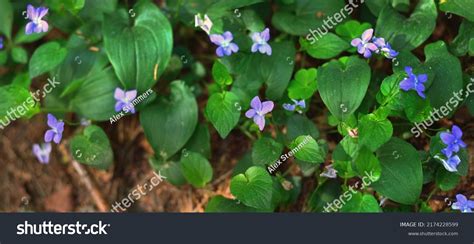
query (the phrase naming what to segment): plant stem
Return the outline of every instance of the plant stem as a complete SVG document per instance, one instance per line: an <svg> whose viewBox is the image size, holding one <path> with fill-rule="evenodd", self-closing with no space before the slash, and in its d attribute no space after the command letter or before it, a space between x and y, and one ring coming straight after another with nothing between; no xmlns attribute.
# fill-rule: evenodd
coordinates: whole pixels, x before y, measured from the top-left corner
<svg viewBox="0 0 474 244"><path fill-rule="evenodd" d="M427 200L426 201L428 202L436 191L438 190L438 187L435 187L430 193L428 196Z"/></svg>

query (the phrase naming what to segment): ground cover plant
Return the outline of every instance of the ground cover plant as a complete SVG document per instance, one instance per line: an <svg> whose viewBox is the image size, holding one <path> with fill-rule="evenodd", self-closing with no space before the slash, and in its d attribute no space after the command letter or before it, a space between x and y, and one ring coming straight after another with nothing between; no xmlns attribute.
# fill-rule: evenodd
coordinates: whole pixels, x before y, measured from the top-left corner
<svg viewBox="0 0 474 244"><path fill-rule="evenodd" d="M474 98L474 2L467 0L353 0L171 0L167 1L69 0L19 1L0 0L0 118L2 133L1 184L8 194L0 203L0 211L144 211L257 212L471 212L474 207L472 159Z"/></svg>

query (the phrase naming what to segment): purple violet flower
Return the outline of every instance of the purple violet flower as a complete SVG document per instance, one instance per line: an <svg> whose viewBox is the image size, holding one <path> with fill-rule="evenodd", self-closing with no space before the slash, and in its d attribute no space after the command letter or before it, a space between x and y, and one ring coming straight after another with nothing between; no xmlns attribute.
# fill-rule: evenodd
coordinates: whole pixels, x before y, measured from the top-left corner
<svg viewBox="0 0 474 244"><path fill-rule="evenodd" d="M271 101L266 101L262 103L259 97L257 96L252 99L250 106L251 104L251 109L248 110L245 114L247 118L253 118L254 121L258 126L261 132L263 130L265 126L265 114L266 114L272 111L274 107L274 103Z"/></svg>
<svg viewBox="0 0 474 244"><path fill-rule="evenodd" d="M36 33L47 32L49 27L48 23L42 19L48 12L48 8L43 7L35 8L31 5L29 4L27 7L27 16L30 20L30 22L26 25L25 29L25 33L28 35L32 34L33 32Z"/></svg>
<svg viewBox="0 0 474 244"><path fill-rule="evenodd" d="M210 35L210 41L219 46L216 50L216 53L218 57L229 56L234 52L234 53L238 52L239 48L236 44L232 42L233 38L232 32L226 31L223 35L215 34Z"/></svg>
<svg viewBox="0 0 474 244"><path fill-rule="evenodd" d="M251 36L253 43L251 50L254 53L258 51L263 54L267 53L266 54L270 57L272 53L272 49L268 42L270 38L270 32L269 28L264 29L261 33L257 32L253 33Z"/></svg>
<svg viewBox="0 0 474 244"><path fill-rule="evenodd" d="M456 172L458 171L457 168L461 161L461 159L456 155L452 156L450 156L446 159L448 160L441 159L443 165L447 171L452 172Z"/></svg>
<svg viewBox="0 0 474 244"><path fill-rule="evenodd" d="M3 49L4 45L4 41L3 37L0 37L0 49Z"/></svg>
<svg viewBox="0 0 474 244"><path fill-rule="evenodd" d="M453 125L452 129L452 133L447 132L443 132L439 135L443 143L448 146L446 148L442 150L442 153L446 155L449 159L454 151L455 153L459 152L460 148L466 148L467 145L463 142L462 137L463 134L461 129L457 126Z"/></svg>
<svg viewBox="0 0 474 244"><path fill-rule="evenodd" d="M301 110L306 108L305 100L303 99L299 101L294 99L290 99L295 103L293 104L285 103L283 104L283 108L288 111L295 111L295 110L301 113Z"/></svg>
<svg viewBox="0 0 474 244"><path fill-rule="evenodd" d="M408 77L401 81L400 86L401 89L405 91L414 90L418 93L418 95L424 99L426 98L425 93L424 95L425 88L424 83L428 80L428 76L426 74L422 74L418 75L413 74L413 70L412 67L408 66L404 68L406 72L408 76Z"/></svg>
<svg viewBox="0 0 474 244"><path fill-rule="evenodd" d="M332 163L331 165L325 166L325 170L320 175L321 177L332 178L337 178L337 174L338 172L335 168L334 170Z"/></svg>
<svg viewBox="0 0 474 244"><path fill-rule="evenodd" d="M368 29L362 34L361 38L356 38L352 40L351 44L352 46L357 47L359 55L360 54L364 54L362 55L366 58L370 58L372 56L372 52L374 52L378 49L376 45L375 44L370 42L372 39L374 30L372 29Z"/></svg>
<svg viewBox="0 0 474 244"><path fill-rule="evenodd" d="M46 143L53 141L57 144L59 144L62 138L62 134L64 130L64 122L60 121L57 120L52 114L48 114L47 116L48 118L47 122L48 126L52 129L47 130L44 136L44 139Z"/></svg>
<svg viewBox="0 0 474 244"><path fill-rule="evenodd" d="M52 147L51 148L51 143L46 143L41 145L37 144L34 144L33 147L33 152L34 154L40 162L40 163L44 164L48 164Z"/></svg>
<svg viewBox="0 0 474 244"><path fill-rule="evenodd" d="M470 200L467 199L467 197L461 194L457 194L456 197L456 199L457 201L453 203L452 208L454 210L459 210L463 213L472 213L472 209L474 208L474 201Z"/></svg>
<svg viewBox="0 0 474 244"><path fill-rule="evenodd" d="M382 55L389 59L393 59L400 53L392 49L390 44L387 42L386 42L384 38L380 38L374 37L372 41L378 48L378 50L376 50L376 53L382 53Z"/></svg>
<svg viewBox="0 0 474 244"><path fill-rule="evenodd" d="M119 88L116 88L114 95L115 100L116 98L115 111L118 112L124 109L125 113L130 111L133 115L135 113L135 109L133 103L132 105L132 101L136 98L137 94L136 90L125 91Z"/></svg>

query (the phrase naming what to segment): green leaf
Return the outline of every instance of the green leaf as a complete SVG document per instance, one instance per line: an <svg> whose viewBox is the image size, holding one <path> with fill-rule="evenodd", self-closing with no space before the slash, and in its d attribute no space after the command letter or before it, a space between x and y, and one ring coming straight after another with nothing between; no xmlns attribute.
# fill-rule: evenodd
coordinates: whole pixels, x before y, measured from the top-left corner
<svg viewBox="0 0 474 244"><path fill-rule="evenodd" d="M402 91L399 97L400 98L400 102L404 109L406 117L412 122L418 123L424 121L429 118L430 118L432 110L433 110L430 104L430 99L424 99L419 96L416 91L411 91L406 92Z"/></svg>
<svg viewBox="0 0 474 244"><path fill-rule="evenodd" d="M11 39L11 32L13 20L13 11L12 6L10 2L10 0L0 0L0 7L1 5L0 12L0 34L4 34L8 39Z"/></svg>
<svg viewBox="0 0 474 244"><path fill-rule="evenodd" d="M348 12L340 10L344 9L345 3L343 0L333 0L329 1L323 0L295 0L295 4L289 7L282 8L273 15L272 20L272 25L279 30L294 35L305 35L311 30L318 28L323 29L324 23L328 16L333 16L337 22L342 22L342 19L346 18ZM353 12L352 6L350 6ZM337 12L339 12L345 13L343 14Z"/></svg>
<svg viewBox="0 0 474 244"><path fill-rule="evenodd" d="M311 43L304 38L300 38L300 42L302 49L306 51L311 57L318 59L329 59L333 58L337 56L344 51L351 47L349 43L338 36L332 33L328 33L312 43Z"/></svg>
<svg viewBox="0 0 474 244"><path fill-rule="evenodd" d="M391 122L386 118L382 118L374 114L368 114L360 118L359 125L359 144L365 146L372 151L375 151L381 146L388 141L389 141L392 136L393 132L393 127Z"/></svg>
<svg viewBox="0 0 474 244"><path fill-rule="evenodd" d="M260 54L245 54L241 52L222 59L221 61L228 67L230 72L235 75L236 78L234 82L233 89L238 88L248 92L250 94L256 94L264 82L267 86L266 93L266 97L272 100L276 100L282 97L285 92L292 75L294 66L295 48L293 42L270 42L273 52L271 56Z"/></svg>
<svg viewBox="0 0 474 244"><path fill-rule="evenodd" d="M288 92L289 98L298 100L303 99L307 99L311 98L314 93L316 92L317 88L317 80L316 82L317 74L317 69L313 68L308 69L300 69L295 75L294 79L290 83L288 88Z"/></svg>
<svg viewBox="0 0 474 244"><path fill-rule="evenodd" d="M82 135L77 135L71 140L70 149L73 156L75 160L79 162L96 168L105 170L110 167L113 162L113 154L108 137L105 133L99 126L92 125L85 128Z"/></svg>
<svg viewBox="0 0 474 244"><path fill-rule="evenodd" d="M374 15L378 17L380 13L381 10L386 6L391 6L394 8L403 12L408 12L409 7L410 3L409 0L365 0L364 4L365 3L369 9Z"/></svg>
<svg viewBox="0 0 474 244"><path fill-rule="evenodd" d="M192 136L189 140L184 147L187 150L199 153L209 159L211 158L211 150L210 139L211 141L209 130L206 124L198 124L198 125Z"/></svg>
<svg viewBox="0 0 474 244"><path fill-rule="evenodd" d="M9 111L15 111L10 113L13 118L19 119L14 115L18 114L21 117L29 118L36 114L40 112L39 103L35 101L31 95L29 90L25 87L11 84L12 85L0 86L0 97L2 98L0 101L0 119L2 122L0 128L6 127L5 124L9 124L12 120L7 116Z"/></svg>
<svg viewBox="0 0 474 244"><path fill-rule="evenodd" d="M357 155L359 148L358 140L355 138L350 137L352 136L346 135L340 143L340 144L344 150L345 153L351 158L355 158Z"/></svg>
<svg viewBox="0 0 474 244"><path fill-rule="evenodd" d="M283 145L268 137L263 137L256 141L253 146L252 151L252 159L254 164L262 166L267 165L273 164L277 160L280 158L281 153L283 149Z"/></svg>
<svg viewBox="0 0 474 244"><path fill-rule="evenodd" d="M358 192L356 193L351 195L350 200L349 200L344 204L340 210L340 212L365 213L375 213L382 212L382 210L379 206L379 204L375 197L371 195Z"/></svg>
<svg viewBox="0 0 474 244"><path fill-rule="evenodd" d="M124 11L117 12L106 17L103 24L104 40L104 44L106 52L119 79L126 90L136 88L140 94L149 89L156 83L158 78L164 71L170 59L172 50L172 31L170 23L155 4L144 1L138 4L133 8L137 15L133 20L133 27L129 27L129 14Z"/></svg>
<svg viewBox="0 0 474 244"><path fill-rule="evenodd" d="M437 171L435 181L437 186L443 191L449 191L454 189L459 183L462 177L458 175L459 174L449 172L443 167L439 167Z"/></svg>
<svg viewBox="0 0 474 244"><path fill-rule="evenodd" d="M412 145L398 138L393 138L381 147L377 152L377 156L380 161L382 168L382 174L379 180L373 183L372 185L378 193L396 202L411 205L416 203L419 198L422 188L423 180L421 160L417 151Z"/></svg>
<svg viewBox="0 0 474 244"><path fill-rule="evenodd" d="M291 151L286 154L290 157L294 154L297 159L307 162L312 163L323 163L325 160L326 154L324 150L320 147L318 143L315 139L308 135L303 135L296 138L290 145Z"/></svg>
<svg viewBox="0 0 474 244"><path fill-rule="evenodd" d="M355 56L353 56L348 58L345 64L340 61L332 61L321 67L318 74L318 82L319 90L322 100L329 110L338 120L343 121L350 117L357 109L363 101L369 85L371 75L370 68L365 61Z"/></svg>
<svg viewBox="0 0 474 244"><path fill-rule="evenodd" d="M425 48L426 59L425 66L428 66L434 74L434 79L431 86L426 93L431 103L432 107L439 108L447 104L455 93L459 92L463 88L462 69L459 59L448 52L446 44L442 41L429 44Z"/></svg>
<svg viewBox="0 0 474 244"><path fill-rule="evenodd" d="M20 47L14 47L12 50L12 57L14 61L18 63L25 64L28 62L28 54L26 50Z"/></svg>
<svg viewBox="0 0 474 244"><path fill-rule="evenodd" d="M218 196L212 197L209 201L205 209L206 214L207 213L234 213L253 212L257 212L258 210L254 208L248 207L236 200L229 199L219 195Z"/></svg>
<svg viewBox="0 0 474 244"><path fill-rule="evenodd" d="M355 38L360 38L364 31L373 27L370 23L361 23L356 20L350 20L346 22L341 24L339 24L336 28L336 34L345 40L349 43Z"/></svg>
<svg viewBox="0 0 474 244"><path fill-rule="evenodd" d="M14 40L14 43L18 45L19 44L30 43L38 40L42 38L49 33L49 31L47 32L33 33L29 34L29 35L25 33L25 27L22 27L17 33Z"/></svg>
<svg viewBox="0 0 474 244"><path fill-rule="evenodd" d="M233 195L239 200L247 206L252 207L259 209L271 209L272 193L272 184L273 186L272 178L264 168L256 166L248 168L245 174L240 174L233 177L230 183L230 190Z"/></svg>
<svg viewBox="0 0 474 244"><path fill-rule="evenodd" d="M237 95L232 92L224 92L223 94L219 93L213 94L209 99L205 111L206 116L216 129L221 137L221 138L225 138L236 125L239 121L240 115L240 110L239 99Z"/></svg>
<svg viewBox="0 0 474 244"><path fill-rule="evenodd" d="M474 21L474 2L469 0L441 0L439 4L440 10L450 14L451 13L453 13L461 16L464 17L470 21Z"/></svg>
<svg viewBox="0 0 474 244"><path fill-rule="evenodd" d="M78 13L84 6L86 0L46 0L46 5L57 12L66 11L64 10L69 11L74 14Z"/></svg>
<svg viewBox="0 0 474 244"><path fill-rule="evenodd" d="M190 152L182 156L180 164L181 169L183 174L187 181L195 187L204 187L207 183L211 181L213 174L212 167L208 160L199 153Z"/></svg>
<svg viewBox="0 0 474 244"><path fill-rule="evenodd" d="M196 127L198 120L198 109L196 101L190 89L181 81L175 81L171 83L171 96L168 100L162 97L157 101L150 105L144 108L140 115L140 121L143 127L145 135L153 148L156 154L167 160L182 148L191 137Z"/></svg>
<svg viewBox="0 0 474 244"><path fill-rule="evenodd" d="M229 72L225 66L218 60L216 60L213 65L212 70L212 76L216 83L223 87L226 86L231 85L233 81L233 80Z"/></svg>
<svg viewBox="0 0 474 244"><path fill-rule="evenodd" d="M244 9L242 12L242 19L245 25L249 31L254 32L260 32L264 30L265 28L265 24L261 17L260 17L258 12L254 9Z"/></svg>
<svg viewBox="0 0 474 244"><path fill-rule="evenodd" d="M474 56L474 49L471 48L474 47L474 23L467 20L463 20L459 28L458 34L451 44L450 45L450 50L454 55L459 56L465 56L468 52L470 56Z"/></svg>
<svg viewBox="0 0 474 244"><path fill-rule="evenodd" d="M360 176L362 177L368 173L372 175L373 177L371 180L375 182L376 181L380 178L382 170L381 165L379 161L371 151L364 147L359 150L359 154L355 160L355 169L359 175Z"/></svg>
<svg viewBox="0 0 474 244"><path fill-rule="evenodd" d="M288 118L287 125L287 141L291 142L295 140L298 136L305 135L309 135L314 138L318 138L319 136L319 132L314 123L309 119L305 116L299 115L300 114L295 114Z"/></svg>
<svg viewBox="0 0 474 244"><path fill-rule="evenodd" d="M95 21L102 21L104 16L104 13L111 13L116 9L118 0L102 0L100 1L85 1L85 4L83 9L79 12L79 16L83 19L85 19Z"/></svg>
<svg viewBox="0 0 474 244"><path fill-rule="evenodd" d="M115 89L119 86L119 82L116 77L111 67L106 68L106 69L92 73L84 80L82 84L76 84L79 86L75 94L71 100L71 105L74 111L75 111L84 117L94 120L101 121L109 120L116 113L114 109L115 104L114 93Z"/></svg>
<svg viewBox="0 0 474 244"><path fill-rule="evenodd" d="M2 65L6 64L6 63L8 59L8 52L5 50L1 51L0 52L0 65Z"/></svg>
<svg viewBox="0 0 474 244"><path fill-rule="evenodd" d="M433 32L436 26L437 10L434 0L420 0L413 13L408 18L398 12L390 6L387 6L383 8L377 20L376 31L376 36L385 38L389 42L391 43L393 48L398 51L405 50L411 50L417 47L427 40Z"/></svg>
<svg viewBox="0 0 474 244"><path fill-rule="evenodd" d="M328 203L331 203L334 199L339 198L342 191L341 186L337 180L329 179L317 188L311 195L308 201L308 205L309 209L313 212L329 212L332 210L328 207Z"/></svg>
<svg viewBox="0 0 474 244"><path fill-rule="evenodd" d="M164 162L160 160L153 157L149 158L149 162L153 169L165 177L167 181L176 186L180 186L186 184L186 180L184 177L180 166L179 163L172 161L168 161Z"/></svg>
<svg viewBox="0 0 474 244"><path fill-rule="evenodd" d="M29 73L31 78L34 78L42 74L50 71L57 67L65 58L67 54L67 48L62 48L60 44L56 42L49 42L44 44L35 50L31 58L29 65Z"/></svg>

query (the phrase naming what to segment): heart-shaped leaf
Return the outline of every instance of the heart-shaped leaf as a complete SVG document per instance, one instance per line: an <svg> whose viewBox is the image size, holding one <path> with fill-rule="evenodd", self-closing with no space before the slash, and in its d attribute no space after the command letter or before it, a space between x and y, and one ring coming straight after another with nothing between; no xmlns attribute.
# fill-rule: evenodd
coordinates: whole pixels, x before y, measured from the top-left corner
<svg viewBox="0 0 474 244"><path fill-rule="evenodd" d="M283 149L283 145L268 137L263 137L256 141L253 146L252 151L252 159L254 164L262 166L267 165L273 164L277 160L278 160L280 156Z"/></svg>
<svg viewBox="0 0 474 244"><path fill-rule="evenodd" d="M104 44L106 52L119 79L126 90L137 89L139 93L143 93L154 85L159 77L164 71L171 57L172 45L172 30L169 21L156 5L146 1L142 1L133 8L137 15L133 20L133 26L129 26L129 14L124 11L120 11L105 17L103 25L104 39Z"/></svg>
<svg viewBox="0 0 474 244"><path fill-rule="evenodd" d="M393 138L381 147L377 152L377 156L380 161L382 168L382 173L380 179L372 184L372 185L378 193L394 201L407 205L415 204L419 198L422 188L423 180L421 160L417 151L413 146L402 140L397 138Z"/></svg>
<svg viewBox="0 0 474 244"><path fill-rule="evenodd" d="M308 135L298 136L290 145L291 151L287 155L291 158L294 154L297 159L302 160L306 162L313 163L323 163L325 160L326 154L324 150L320 147L318 143L315 139Z"/></svg>
<svg viewBox="0 0 474 244"><path fill-rule="evenodd" d="M233 195L239 200L247 206L252 207L259 209L270 209L272 201L272 184L273 186L272 178L264 168L257 166L253 166L248 169L244 174L239 174L233 177L230 184L230 190Z"/></svg>
<svg viewBox="0 0 474 244"><path fill-rule="evenodd" d="M391 122L386 118L379 117L374 114L369 114L362 117L359 122L359 144L365 146L372 151L376 151L378 148L388 141L389 141L392 136L393 132L393 127Z"/></svg>
<svg viewBox="0 0 474 244"><path fill-rule="evenodd" d="M207 183L211 181L213 173L212 167L207 159L198 153L188 152L182 156L180 164L182 172L187 181L195 187L204 187Z"/></svg>
<svg viewBox="0 0 474 244"><path fill-rule="evenodd" d="M357 110L365 96L367 91L371 76L370 68L365 61L355 56L353 56L346 59L344 64L340 61L332 61L323 66L319 69L318 80L319 92L324 103L335 117L341 121L345 120Z"/></svg>
<svg viewBox="0 0 474 244"><path fill-rule="evenodd" d="M235 93L231 92L225 92L223 93L219 93L213 94L209 99L205 111L206 116L216 129L221 137L224 139L237 124L239 120L240 116L240 110L239 99Z"/></svg>
<svg viewBox="0 0 474 244"><path fill-rule="evenodd" d="M65 58L67 54L67 48L62 48L60 44L56 42L51 42L44 44L37 49L36 49L31 58L29 65L29 70L30 78L33 78L50 71L57 67Z"/></svg>
<svg viewBox="0 0 474 244"><path fill-rule="evenodd" d="M290 83L288 89L288 96L292 99L308 99L316 92L317 88L317 80L316 82L317 74L317 69L313 68L308 69L302 69L296 72L294 79Z"/></svg>
<svg viewBox="0 0 474 244"><path fill-rule="evenodd" d="M196 101L190 89L181 81L175 81L171 83L171 96L168 100L162 97L157 101L144 108L140 115L140 121L144 129L144 133L157 155L164 159L168 159L181 149L191 137L196 127L198 118L198 109Z"/></svg>
<svg viewBox="0 0 474 244"><path fill-rule="evenodd" d="M83 135L76 135L72 140L70 146L71 151L73 156L75 160L83 164L84 164L101 169L106 169L112 164L113 160L113 154L108 137L105 133L99 126L91 125L84 129Z"/></svg>

